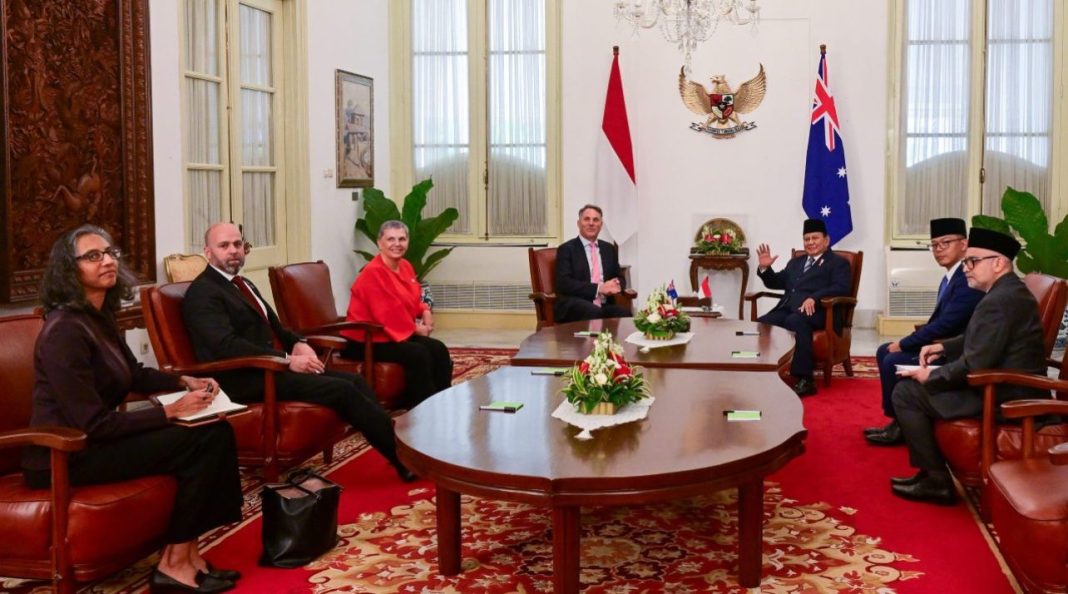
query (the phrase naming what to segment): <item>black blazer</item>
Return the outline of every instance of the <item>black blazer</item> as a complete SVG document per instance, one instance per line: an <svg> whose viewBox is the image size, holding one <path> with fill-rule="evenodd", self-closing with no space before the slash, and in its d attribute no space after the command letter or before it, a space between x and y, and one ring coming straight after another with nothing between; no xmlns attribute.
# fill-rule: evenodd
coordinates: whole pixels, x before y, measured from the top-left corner
<svg viewBox="0 0 1068 594"><path fill-rule="evenodd" d="M587 248L579 236L559 245L557 251L555 282L555 292L558 298L554 304L554 316L559 319L564 317L568 309L567 299L580 299L592 303L596 296L597 285L591 282L591 273L586 256ZM599 251L603 280L620 279L620 289L625 289L625 280L621 276L617 253L614 245L602 240L598 240ZM614 299L610 297L604 303L615 303Z"/></svg>
<svg viewBox="0 0 1068 594"><path fill-rule="evenodd" d="M212 267L208 266L191 284L182 303L182 314L196 357L202 362L247 356L273 356L284 357L302 337L283 326L272 308L264 301L269 323L264 321L256 309L242 295L238 288ZM238 400L247 400L262 396L264 373L260 370L240 370L216 374L220 384L228 394ZM285 350L280 350L273 345L272 328ZM256 287L246 279L251 289L262 301L262 296Z"/></svg>
<svg viewBox="0 0 1068 594"><path fill-rule="evenodd" d="M808 256L804 254L790 260L782 271L776 272L769 267L762 272L758 271L758 275L767 287L774 290L784 290L785 294L772 310L786 308L797 310L806 299L812 298L818 301L824 297L848 296L851 290L851 271L849 263L828 249L807 272L802 272Z"/></svg>

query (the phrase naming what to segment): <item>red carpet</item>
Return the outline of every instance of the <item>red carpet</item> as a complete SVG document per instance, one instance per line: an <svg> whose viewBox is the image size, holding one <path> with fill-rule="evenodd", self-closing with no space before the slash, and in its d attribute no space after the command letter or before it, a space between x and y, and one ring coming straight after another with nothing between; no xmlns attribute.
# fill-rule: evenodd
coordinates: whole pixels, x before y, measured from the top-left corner
<svg viewBox="0 0 1068 594"><path fill-rule="evenodd" d="M1013 591L965 505L948 508L905 502L889 494L888 476L909 473L904 448L872 448L862 442L861 427L882 423L877 402L878 380L842 378L805 401L805 424L809 431L806 453L769 479L765 503L765 560L761 592L870 592L879 594L944 592L1005 593ZM433 486L425 481L403 485L381 457L356 437L346 443L328 470L334 480L346 486L340 516L342 542L331 553L305 568L286 570L257 567L260 529L256 483L250 480L246 525L225 528L206 538L207 557L217 565L242 570L239 592L550 592L551 554L548 515L540 508L464 497L464 573L448 580L437 575L434 541ZM670 505L583 509L583 579L585 593L694 592L744 592L734 582L736 520L733 491ZM458 382L506 363L512 350L454 349ZM82 591L109 593L138 591L153 560L148 559L120 575ZM31 590L20 584L0 580L0 592Z"/></svg>

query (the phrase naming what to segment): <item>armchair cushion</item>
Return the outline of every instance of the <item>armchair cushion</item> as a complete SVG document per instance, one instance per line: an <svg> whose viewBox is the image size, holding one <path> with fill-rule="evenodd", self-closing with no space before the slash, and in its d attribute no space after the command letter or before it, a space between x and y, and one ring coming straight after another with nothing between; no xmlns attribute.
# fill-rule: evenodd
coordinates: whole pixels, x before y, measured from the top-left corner
<svg viewBox="0 0 1068 594"><path fill-rule="evenodd" d="M978 419L965 418L938 422L935 427L935 436L941 450L954 474L962 484L978 487L981 483L981 425ZM1023 440L1021 426L1013 424L996 425L996 438L994 444L994 460L1005 460L1021 458ZM1044 450L1059 443L1068 442L1068 423L1055 423L1044 427L1035 433L1035 443L1037 448Z"/></svg>

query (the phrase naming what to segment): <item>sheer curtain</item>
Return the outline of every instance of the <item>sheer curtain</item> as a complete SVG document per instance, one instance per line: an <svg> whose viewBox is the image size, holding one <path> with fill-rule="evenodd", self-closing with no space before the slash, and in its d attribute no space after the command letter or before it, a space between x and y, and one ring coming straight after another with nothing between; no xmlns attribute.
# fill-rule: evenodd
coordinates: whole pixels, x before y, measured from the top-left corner
<svg viewBox="0 0 1068 594"><path fill-rule="evenodd" d="M546 64L545 0L489 0L489 68L488 79L489 165L488 230L491 235L545 235L548 231L546 201Z"/></svg>
<svg viewBox="0 0 1068 594"><path fill-rule="evenodd" d="M1000 202L1006 186L1033 193L1042 203L1048 213L1050 208L1053 63L1053 0L989 0L985 130L983 162L987 176L983 188L983 213L1002 216Z"/></svg>
<svg viewBox="0 0 1068 594"><path fill-rule="evenodd" d="M907 4L904 105L903 109L905 138L904 155L904 194L898 197L895 226L897 234L925 235L929 232L929 219L946 216L965 217L967 213L967 173L968 160L970 69L970 0L909 0Z"/></svg>
<svg viewBox="0 0 1068 594"><path fill-rule="evenodd" d="M189 202L190 220L188 241L192 249L199 251L203 246L203 235L210 223L221 218L222 176L220 116L221 86L217 3L213 0L185 0L185 117L187 135L185 143L186 181L186 192Z"/></svg>
<svg viewBox="0 0 1068 594"><path fill-rule="evenodd" d="M272 15L268 12L240 4L240 45L239 64L241 88L241 126L240 135L243 221L243 235L256 248L275 244L275 157L273 149L273 122L272 107L274 95L272 72Z"/></svg>
<svg viewBox="0 0 1068 594"><path fill-rule="evenodd" d="M469 209L468 176L470 154L468 76L468 32L467 0L412 0L412 96L413 168L416 181L433 176L434 188L428 197L427 213L432 216L451 206L459 209L460 217L450 230L457 233L471 232L471 219Z"/></svg>

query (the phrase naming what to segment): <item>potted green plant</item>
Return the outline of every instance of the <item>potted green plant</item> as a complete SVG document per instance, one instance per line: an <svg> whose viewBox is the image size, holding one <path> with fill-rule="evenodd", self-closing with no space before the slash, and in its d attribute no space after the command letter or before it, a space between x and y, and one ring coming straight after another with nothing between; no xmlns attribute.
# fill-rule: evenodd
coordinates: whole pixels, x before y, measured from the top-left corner
<svg viewBox="0 0 1068 594"><path fill-rule="evenodd" d="M405 223L409 230L409 246L404 258L413 266L417 277L425 288L427 276L455 247L443 248L428 254L435 239L447 230L458 219L459 214L456 208L449 207L434 217L424 218L422 212L426 205L428 193L433 186L432 179L427 179L416 184L405 198L400 209L396 203L377 188L367 188L363 193L364 208L365 212L364 217L358 219L355 224L355 231L370 240L373 244L377 243L378 231L383 223L390 220L399 220ZM363 250L353 250L370 262L376 254Z"/></svg>
<svg viewBox="0 0 1068 594"><path fill-rule="evenodd" d="M1038 272L1062 278L1068 278L1068 215L1050 232L1049 220L1040 202L1033 194L1007 187L1000 203L1004 218L986 215L975 215L972 219L972 226L991 229L1008 234L1015 230L1024 245L1016 259L1016 264L1022 273ZM1068 312L1066 312L1058 339L1058 347L1064 347L1065 324L1068 319Z"/></svg>

